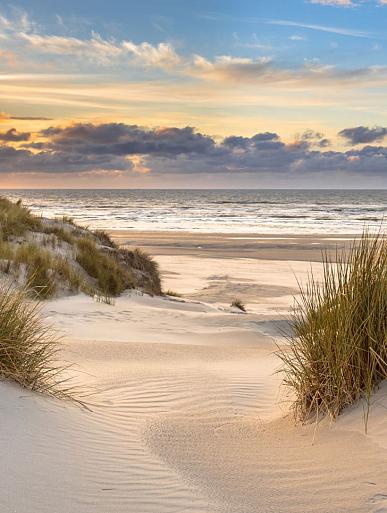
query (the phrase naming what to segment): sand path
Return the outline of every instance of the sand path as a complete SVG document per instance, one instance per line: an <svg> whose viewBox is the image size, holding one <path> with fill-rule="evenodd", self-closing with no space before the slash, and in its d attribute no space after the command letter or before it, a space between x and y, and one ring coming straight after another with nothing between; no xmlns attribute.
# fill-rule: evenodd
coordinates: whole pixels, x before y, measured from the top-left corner
<svg viewBox="0 0 387 513"><path fill-rule="evenodd" d="M90 411L26 392L15 386L2 383L0 389L0 410L2 414L0 437L3 459L0 482L0 513L128 513L234 513L387 512L387 451L386 390L382 389L375 399L368 437L363 433L361 408L351 410L333 427L322 425L314 440L313 426L295 428L289 419L282 419L286 405L279 402L279 377L273 374L278 367L272 336L281 313L265 306L270 295L268 271L254 279L263 292L255 303L252 290L249 315L242 315L219 309L214 289L208 305L197 301L209 296L207 287L214 282L212 264L217 268L217 276L228 276L227 280L242 284L252 275L249 263L229 259L226 264L202 262L199 270L197 260L187 259L173 266L163 261L168 287L174 285L185 264L192 284L185 283L186 293L196 299L188 302L170 301L133 294L120 298L113 306L97 303L83 295L46 303L44 316L65 334L64 358L76 364L75 379L89 395ZM270 263L275 288L272 296L284 310L289 297L288 291L295 286L288 262ZM284 288L280 296L277 285Z"/></svg>

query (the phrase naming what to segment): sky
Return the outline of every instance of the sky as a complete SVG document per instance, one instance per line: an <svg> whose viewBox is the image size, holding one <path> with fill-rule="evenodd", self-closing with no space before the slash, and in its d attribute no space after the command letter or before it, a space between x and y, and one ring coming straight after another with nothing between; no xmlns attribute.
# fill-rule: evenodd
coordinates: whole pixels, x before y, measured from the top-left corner
<svg viewBox="0 0 387 513"><path fill-rule="evenodd" d="M387 0L91 0L23 0L13 3L0 1L0 188L387 188Z"/></svg>

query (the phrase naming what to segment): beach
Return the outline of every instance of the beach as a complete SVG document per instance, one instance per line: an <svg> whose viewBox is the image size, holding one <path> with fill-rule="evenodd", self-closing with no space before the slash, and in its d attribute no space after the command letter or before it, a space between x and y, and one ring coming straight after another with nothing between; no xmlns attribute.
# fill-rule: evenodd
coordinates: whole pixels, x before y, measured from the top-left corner
<svg viewBox="0 0 387 513"><path fill-rule="evenodd" d="M153 255L161 267L165 290L170 289L183 297L152 297L132 290L108 305L83 295L60 298L44 302L43 317L63 335L63 360L73 364L68 371L86 407L34 394L9 383L1 383L0 404L3 419L0 434L3 462L0 484L1 512L25 513L33 511L63 513L164 513L180 512L235 513L279 512L288 513L387 512L387 390L385 385L373 396L367 434L364 427L364 403L350 408L334 424L327 419L318 425L296 425L289 411L290 398L281 387L280 362L275 352L288 328L287 317L298 289L297 280L305 281L312 261L315 275L321 274L321 247L332 251L335 245L348 244L349 237L294 237L223 235L118 232L111 232L116 241L142 247ZM229 306L237 296L246 304L247 314Z"/></svg>
<svg viewBox="0 0 387 513"><path fill-rule="evenodd" d="M0 453L0 513L387 513L387 69L386 36L387 0L199 0L92 1L0 0Z"/></svg>

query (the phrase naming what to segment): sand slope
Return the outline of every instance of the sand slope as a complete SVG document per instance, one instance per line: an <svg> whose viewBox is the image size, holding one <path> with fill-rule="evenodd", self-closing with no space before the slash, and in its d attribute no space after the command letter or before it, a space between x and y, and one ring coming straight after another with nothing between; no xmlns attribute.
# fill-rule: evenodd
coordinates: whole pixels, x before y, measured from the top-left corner
<svg viewBox="0 0 387 513"><path fill-rule="evenodd" d="M11 384L0 384L0 446L3 458L0 480L0 513L87 513L308 513L387 512L387 391L385 387L375 396L368 436L364 434L361 407L354 408L343 416L335 426L321 425L315 438L313 426L295 427L289 418L283 420L287 406L279 392L278 360L273 353L276 315L267 309L259 314L257 302L246 316L219 308L214 298L211 303L169 301L133 293L119 299L114 306L97 303L85 296L55 300L46 304L44 313L48 322L52 322L65 334L63 358L76 364L73 370L74 380L88 396L89 410L29 393ZM242 284L248 269L231 260L220 270ZM295 286L284 278L286 262L282 262L274 273L285 288ZM199 298L206 295L207 280L201 286L187 287L187 293ZM206 263L202 268L208 279L213 273Z"/></svg>

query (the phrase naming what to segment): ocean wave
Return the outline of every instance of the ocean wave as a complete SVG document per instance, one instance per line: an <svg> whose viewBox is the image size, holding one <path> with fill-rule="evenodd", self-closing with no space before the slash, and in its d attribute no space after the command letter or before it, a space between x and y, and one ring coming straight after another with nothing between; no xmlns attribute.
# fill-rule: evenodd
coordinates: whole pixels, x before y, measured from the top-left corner
<svg viewBox="0 0 387 513"><path fill-rule="evenodd" d="M144 191L138 190L122 191L86 190L61 191L25 190L23 191L3 191L3 194L14 200L21 198L24 204L34 212L50 217L61 215L73 217L82 224L104 229L174 230L246 233L322 233L358 233L364 224L380 222L387 211L387 190L373 191L250 191Z"/></svg>

